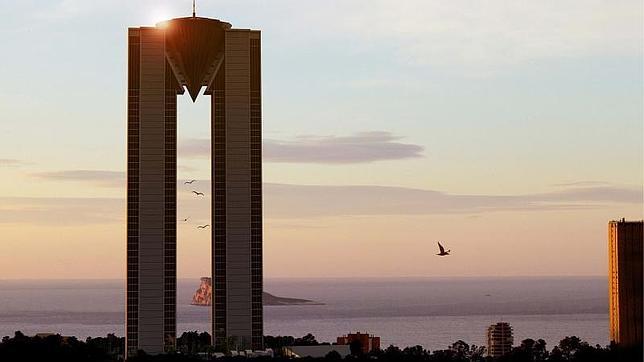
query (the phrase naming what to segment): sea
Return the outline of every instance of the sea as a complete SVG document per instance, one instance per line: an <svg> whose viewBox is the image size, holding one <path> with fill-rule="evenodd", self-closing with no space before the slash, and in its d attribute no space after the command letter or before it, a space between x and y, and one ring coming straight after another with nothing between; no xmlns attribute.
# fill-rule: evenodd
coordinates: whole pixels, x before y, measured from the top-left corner
<svg viewBox="0 0 644 362"><path fill-rule="evenodd" d="M420 345L429 350L445 349L458 339L474 345L486 345L486 327L501 320L513 326L515 344L526 338L545 339L550 349L566 336L575 335L591 344L608 345L608 302L607 279L603 277L537 277L473 278L380 278L358 279L265 279L265 291L277 296L310 299L324 304L318 305L264 306L265 335L288 335L298 337L311 332L321 342L333 342L339 336L355 331L381 336L381 346L395 345L400 347ZM124 336L125 282L120 280L0 280L0 336L12 335L18 330L28 335L39 333L58 333L82 338L104 336L109 333ZM199 287L199 279L179 279L177 297L177 327L179 334L184 331L209 331L210 308L190 305L193 293Z"/></svg>

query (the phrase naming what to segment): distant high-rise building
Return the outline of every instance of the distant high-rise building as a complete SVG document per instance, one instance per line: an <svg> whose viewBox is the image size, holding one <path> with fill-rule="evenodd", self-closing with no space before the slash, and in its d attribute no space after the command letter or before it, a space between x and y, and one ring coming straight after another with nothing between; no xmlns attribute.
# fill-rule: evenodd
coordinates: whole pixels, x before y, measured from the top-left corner
<svg viewBox="0 0 644 362"><path fill-rule="evenodd" d="M643 340L642 326L643 310L643 221L628 222L623 219L619 221L609 221L608 226L609 264L609 305L610 327L610 340L622 345L633 345L642 344Z"/></svg>
<svg viewBox="0 0 644 362"><path fill-rule="evenodd" d="M513 330L510 324L505 322L499 322L488 327L487 334L487 347L488 355L493 358L499 357L511 351L513 343Z"/></svg>
<svg viewBox="0 0 644 362"><path fill-rule="evenodd" d="M229 23L197 16L172 19L150 27L129 28L128 33L127 211L127 273L126 342L128 356L142 350L150 354L174 350L176 342L176 265L177 95L187 91L194 102L203 87L211 102L211 211L213 295L212 310L212 333L216 348L263 349L262 255L261 88L261 70L260 31L245 29L233 29Z"/></svg>

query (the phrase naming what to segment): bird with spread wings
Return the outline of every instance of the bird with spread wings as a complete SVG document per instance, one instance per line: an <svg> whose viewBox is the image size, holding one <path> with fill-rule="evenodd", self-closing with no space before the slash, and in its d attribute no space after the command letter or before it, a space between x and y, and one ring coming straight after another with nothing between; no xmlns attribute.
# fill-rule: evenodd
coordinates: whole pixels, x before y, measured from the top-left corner
<svg viewBox="0 0 644 362"><path fill-rule="evenodd" d="M442 257L443 256L451 255L450 254L450 250L445 251L444 247L438 242L439 251L440 251L437 255Z"/></svg>

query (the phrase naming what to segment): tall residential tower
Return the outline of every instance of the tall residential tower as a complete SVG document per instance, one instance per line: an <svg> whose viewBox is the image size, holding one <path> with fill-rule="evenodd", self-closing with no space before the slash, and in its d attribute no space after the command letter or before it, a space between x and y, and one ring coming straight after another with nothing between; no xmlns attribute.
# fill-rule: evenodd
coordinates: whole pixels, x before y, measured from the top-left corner
<svg viewBox="0 0 644 362"><path fill-rule="evenodd" d="M640 221L628 222L623 219L619 221L610 221L608 225L609 259L609 302L610 340L625 346L639 345L643 343L643 281L643 228L644 222Z"/></svg>
<svg viewBox="0 0 644 362"><path fill-rule="evenodd" d="M495 358L503 356L511 351L513 343L513 329L509 323L505 322L499 322L489 326L487 330L487 348L488 356Z"/></svg>
<svg viewBox="0 0 644 362"><path fill-rule="evenodd" d="M227 22L194 16L161 22L155 27L130 28L128 34L128 87L127 272L126 343L129 356L140 349L152 354L175 349L176 336L176 97L186 89L194 102L203 86L211 99L212 201L212 272L213 276L212 333L216 348L262 349L263 343L262 280L261 81L260 31L233 28Z"/></svg>

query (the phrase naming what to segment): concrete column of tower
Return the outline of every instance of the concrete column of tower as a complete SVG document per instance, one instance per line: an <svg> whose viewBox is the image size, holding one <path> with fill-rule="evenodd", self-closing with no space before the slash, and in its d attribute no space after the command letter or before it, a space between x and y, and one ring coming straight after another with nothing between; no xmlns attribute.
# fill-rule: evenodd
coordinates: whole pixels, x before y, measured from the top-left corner
<svg viewBox="0 0 644 362"><path fill-rule="evenodd" d="M128 212L127 269L128 273L126 325L128 355L142 349L148 353L159 353L174 349L176 338L176 94L183 94L185 87L194 101L203 85L211 97L212 149L212 268L213 276L212 331L216 348L263 349L262 272L261 116L260 31L231 28L230 24L213 19L190 17L169 20L153 28L131 28L129 32L128 123Z"/></svg>

